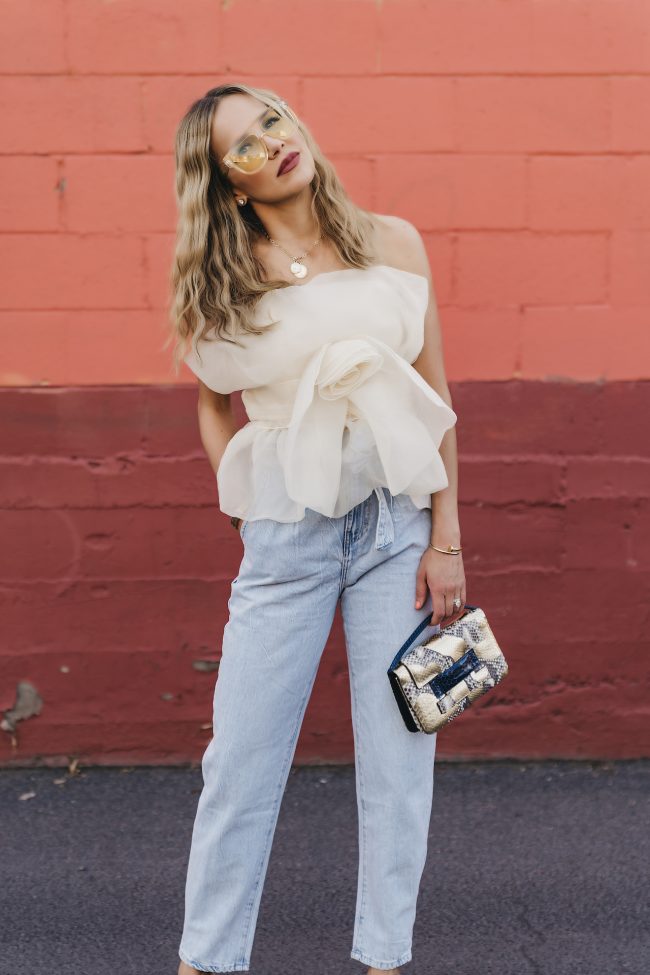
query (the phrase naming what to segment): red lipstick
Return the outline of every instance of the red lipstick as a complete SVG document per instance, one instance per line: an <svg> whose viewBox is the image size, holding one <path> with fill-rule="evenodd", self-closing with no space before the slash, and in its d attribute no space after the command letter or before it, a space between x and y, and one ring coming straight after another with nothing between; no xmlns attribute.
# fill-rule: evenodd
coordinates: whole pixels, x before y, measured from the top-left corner
<svg viewBox="0 0 650 975"><path fill-rule="evenodd" d="M283 161L277 173L278 176L289 170L294 168L298 164L300 153L296 151L288 154Z"/></svg>

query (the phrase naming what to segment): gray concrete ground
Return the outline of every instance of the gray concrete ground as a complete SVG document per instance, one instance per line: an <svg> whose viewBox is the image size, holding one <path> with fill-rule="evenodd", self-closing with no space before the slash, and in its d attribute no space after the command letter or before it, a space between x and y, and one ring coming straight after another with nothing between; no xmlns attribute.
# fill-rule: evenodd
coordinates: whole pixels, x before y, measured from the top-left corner
<svg viewBox="0 0 650 975"><path fill-rule="evenodd" d="M528 975L647 975L650 971L648 897L650 762L610 764L567 763L454 765L437 763L429 852L419 899L412 962L402 968L405 975ZM129 771L90 767L57 786L63 770L11 770L0 772L2 823L2 876L0 942L0 975L175 975L182 917L184 873L201 777L200 769L137 768ZM251 967L252 975L365 975L366 967L350 958L357 871L357 820L353 767L293 768L285 792L263 895Z"/></svg>

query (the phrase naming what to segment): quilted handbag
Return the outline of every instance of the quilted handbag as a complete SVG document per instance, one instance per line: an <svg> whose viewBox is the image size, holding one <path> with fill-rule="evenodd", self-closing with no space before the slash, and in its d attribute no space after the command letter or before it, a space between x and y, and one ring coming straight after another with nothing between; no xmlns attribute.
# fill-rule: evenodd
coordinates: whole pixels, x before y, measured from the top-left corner
<svg viewBox="0 0 650 975"><path fill-rule="evenodd" d="M400 712L409 731L430 734L436 732L463 711L476 699L498 684L508 672L508 665L491 629L483 610L466 604L465 611L461 617L443 628L425 642L408 650L424 628L431 622L432 612L419 624L394 657L387 672Z"/></svg>

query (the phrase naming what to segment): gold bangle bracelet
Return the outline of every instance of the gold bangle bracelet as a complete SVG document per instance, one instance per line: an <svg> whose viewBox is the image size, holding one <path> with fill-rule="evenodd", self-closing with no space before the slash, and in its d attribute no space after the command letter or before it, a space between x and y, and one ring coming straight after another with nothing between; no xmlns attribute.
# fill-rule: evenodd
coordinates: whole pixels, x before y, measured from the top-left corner
<svg viewBox="0 0 650 975"><path fill-rule="evenodd" d="M450 554L455 555L459 554L462 550L462 548L453 546L451 544L445 549L439 548L431 543L429 543L429 547L435 550L444 554Z"/></svg>

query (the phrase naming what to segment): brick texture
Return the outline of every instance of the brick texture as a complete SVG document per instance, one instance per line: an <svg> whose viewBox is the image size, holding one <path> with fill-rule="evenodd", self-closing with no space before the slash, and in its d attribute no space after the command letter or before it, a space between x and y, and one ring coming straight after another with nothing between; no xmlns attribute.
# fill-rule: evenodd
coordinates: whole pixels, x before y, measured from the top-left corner
<svg viewBox="0 0 650 975"><path fill-rule="evenodd" d="M5 390L0 396L4 422L0 514L4 544L0 553L3 688L0 706L9 709L18 680L31 681L45 701L41 715L19 724L14 744L5 733L0 761L7 765L61 761L73 754L88 762L174 762L198 759L206 742L230 586L241 556L241 542L217 506L216 482L198 439L193 388L191 387ZM647 608L650 595L650 463L629 422L650 412L650 383L554 383L512 381L452 384L452 397L459 418L461 513L469 601L484 606L512 666L507 680L440 736L440 754L449 757L637 757L650 754L647 714L650 668L647 657ZM340 615L338 611L298 744L297 762L353 760L347 668Z"/></svg>
<svg viewBox="0 0 650 975"><path fill-rule="evenodd" d="M636 757L647 754L647 624L650 515L646 420L650 407L650 113L650 7L647 0L228 0L26 0L3 5L2 129L0 135L0 396L3 410L0 492L2 620L0 710L10 709L18 680L31 680L46 702L40 716L20 723L15 739L0 731L0 763L60 763L75 754L96 762L176 762L198 757L208 739L211 697L228 592L239 558L239 540L217 508L216 486L198 439L192 375L173 371L167 339L168 282L175 228L173 139L178 120L193 100L218 83L240 80L276 89L296 109L360 206L405 217L419 228L429 254L444 337L445 363L459 417L461 515L472 599L485 605L513 663L509 681L441 737L440 754L453 757ZM352 760L341 620L338 616L298 747L297 761Z"/></svg>

